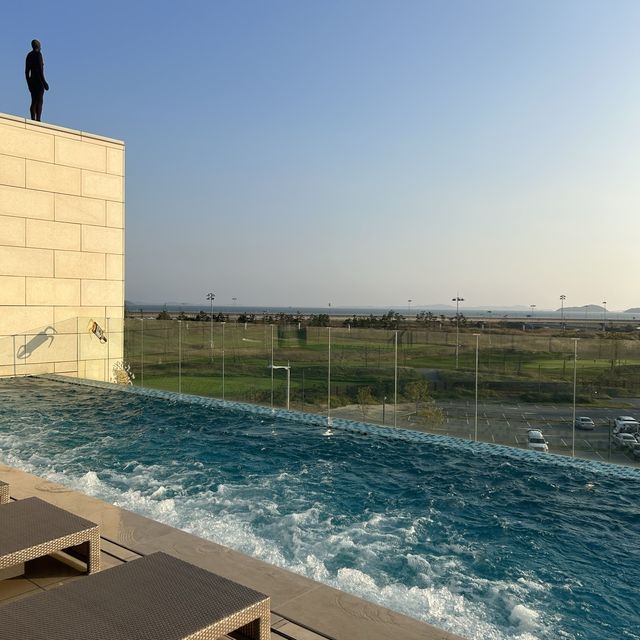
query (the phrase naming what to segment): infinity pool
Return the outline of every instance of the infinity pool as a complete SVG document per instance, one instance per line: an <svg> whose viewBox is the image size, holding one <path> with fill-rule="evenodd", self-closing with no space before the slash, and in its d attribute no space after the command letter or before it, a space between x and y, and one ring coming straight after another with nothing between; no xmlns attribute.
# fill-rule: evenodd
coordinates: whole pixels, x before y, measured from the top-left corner
<svg viewBox="0 0 640 640"><path fill-rule="evenodd" d="M300 414L271 415L263 409L245 410L213 401L162 394L160 398L130 388L126 391L25 378L0 381L0 461L55 481L457 633L476 639L640 639L640 475L639 471L421 434L344 422L328 436L325 427Z"/></svg>

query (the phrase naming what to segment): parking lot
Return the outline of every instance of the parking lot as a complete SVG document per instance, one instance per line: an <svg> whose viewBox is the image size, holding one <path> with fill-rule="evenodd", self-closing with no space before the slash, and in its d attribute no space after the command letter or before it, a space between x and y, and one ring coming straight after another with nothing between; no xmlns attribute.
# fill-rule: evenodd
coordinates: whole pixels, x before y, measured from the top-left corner
<svg viewBox="0 0 640 640"><path fill-rule="evenodd" d="M572 422L572 408L549 405L523 404L478 404L478 439L485 441L520 447L527 447L527 433L529 429L541 429L548 444L550 451L563 454L571 454L573 433ZM575 450L577 456L596 460L613 462L638 466L637 462L610 442L614 416L630 411L576 407L576 416L589 415L594 421L596 428L590 431L575 429ZM469 438L474 438L475 407L474 403L454 402L438 403L445 413L445 423L430 430L455 436Z"/></svg>
<svg viewBox="0 0 640 640"><path fill-rule="evenodd" d="M478 440L523 448L527 448L527 430L541 429L551 452L571 456L573 431L572 426L572 407L521 403L478 403ZM575 453L577 457L640 467L640 463L610 442L614 416L625 414L640 415L640 411L631 409L576 408L576 416L590 416L597 427L590 431L575 429ZM426 424L416 413L414 404L399 405L395 422L397 426L468 439L474 439L475 407L474 401L440 401L436 404L444 413L444 422L438 425ZM333 410L333 416L383 423L382 405L367 406L363 415L362 408L356 405ZM393 405L386 405L384 423L388 425L394 425Z"/></svg>

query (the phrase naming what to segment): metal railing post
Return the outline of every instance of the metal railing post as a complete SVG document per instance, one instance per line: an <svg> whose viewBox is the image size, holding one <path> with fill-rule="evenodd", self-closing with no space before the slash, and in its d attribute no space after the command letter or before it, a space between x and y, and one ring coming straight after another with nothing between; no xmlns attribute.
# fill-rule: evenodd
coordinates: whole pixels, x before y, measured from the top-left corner
<svg viewBox="0 0 640 640"><path fill-rule="evenodd" d="M398 332L396 329L394 338L395 346L394 375L394 427L397 427L397 415L398 393Z"/></svg>
<svg viewBox="0 0 640 640"><path fill-rule="evenodd" d="M144 387L144 318L141 318L141 387L145 388Z"/></svg>

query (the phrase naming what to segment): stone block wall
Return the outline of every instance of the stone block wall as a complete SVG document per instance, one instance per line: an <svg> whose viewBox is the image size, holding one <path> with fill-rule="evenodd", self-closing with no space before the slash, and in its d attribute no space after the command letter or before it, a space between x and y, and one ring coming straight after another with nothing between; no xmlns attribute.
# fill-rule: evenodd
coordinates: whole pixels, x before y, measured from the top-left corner
<svg viewBox="0 0 640 640"><path fill-rule="evenodd" d="M124 144L120 141L88 133L0 114L0 376L60 373L101 380L111 380L113 368L123 357L124 278ZM86 328L93 319L107 332L107 343L102 342Z"/></svg>

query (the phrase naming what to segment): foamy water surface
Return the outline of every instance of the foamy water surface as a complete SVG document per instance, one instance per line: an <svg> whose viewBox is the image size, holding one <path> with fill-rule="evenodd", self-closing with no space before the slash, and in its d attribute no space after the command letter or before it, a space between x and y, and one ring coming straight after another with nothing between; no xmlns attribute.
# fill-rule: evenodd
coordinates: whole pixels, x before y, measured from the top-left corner
<svg viewBox="0 0 640 640"><path fill-rule="evenodd" d="M475 451L451 441L410 443L392 438L358 435L337 430L328 438L320 428L285 419L150 398L146 396L33 379L0 381L0 461L55 481L457 633L471 639L640 639L640 476L620 479L590 467L548 462L544 455L517 460L500 452Z"/></svg>

